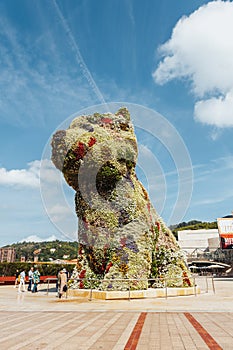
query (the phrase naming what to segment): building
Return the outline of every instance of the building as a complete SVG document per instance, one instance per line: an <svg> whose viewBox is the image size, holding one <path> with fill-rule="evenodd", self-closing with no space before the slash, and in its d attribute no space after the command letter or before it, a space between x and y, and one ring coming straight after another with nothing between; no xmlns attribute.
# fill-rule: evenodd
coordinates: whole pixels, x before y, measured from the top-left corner
<svg viewBox="0 0 233 350"><path fill-rule="evenodd" d="M183 251L189 255L195 254L195 252L203 252L207 250L209 251L213 251L220 247L220 242L219 233L218 229L199 229L197 230L184 230L178 231L178 243L180 247Z"/></svg>
<svg viewBox="0 0 233 350"><path fill-rule="evenodd" d="M0 262L15 262L16 254L15 249L13 248L0 248Z"/></svg>
<svg viewBox="0 0 233 350"><path fill-rule="evenodd" d="M217 219L219 235L220 235L221 244L221 248L224 249L233 249L233 215L227 215L226 217L220 218Z"/></svg>

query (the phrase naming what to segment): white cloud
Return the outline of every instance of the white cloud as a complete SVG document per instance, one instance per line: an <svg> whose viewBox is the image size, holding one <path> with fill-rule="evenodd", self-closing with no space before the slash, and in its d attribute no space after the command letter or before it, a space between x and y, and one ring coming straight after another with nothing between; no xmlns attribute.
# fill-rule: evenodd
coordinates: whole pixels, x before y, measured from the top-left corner
<svg viewBox="0 0 233 350"><path fill-rule="evenodd" d="M46 238L42 238L36 235L31 235L27 237L22 239L20 242L41 242L48 241L46 242L53 241L54 241L58 239L55 235L52 235Z"/></svg>
<svg viewBox="0 0 233 350"><path fill-rule="evenodd" d="M233 127L233 90L228 93L223 97L215 98L215 97L205 100L198 101L195 105L194 112L194 116L196 120L210 125L214 125L218 127Z"/></svg>
<svg viewBox="0 0 233 350"><path fill-rule="evenodd" d="M39 160L35 160L29 163L27 169L16 169L8 170L5 168L0 168L0 185L4 185L21 187L38 188L40 187L40 181L45 186L47 191L51 188L51 184L55 185L59 185L64 182L63 177L62 179L61 174L55 167L49 159L45 159L40 161Z"/></svg>
<svg viewBox="0 0 233 350"><path fill-rule="evenodd" d="M0 168L0 185L4 185L22 187L39 188L39 166L40 162L39 161L35 161L30 163L29 164L29 168L27 169L16 169L8 170L4 168Z"/></svg>
<svg viewBox="0 0 233 350"><path fill-rule="evenodd" d="M201 7L189 16L181 18L176 25L173 30L171 38L164 44L160 46L159 51L164 57L153 74L155 81L159 84L163 84L175 78L182 79L187 78L191 83L191 88L196 97L200 99L195 106L195 119L201 122L219 127L233 127L233 58L233 42L232 38L233 28L233 2L213 1Z"/></svg>

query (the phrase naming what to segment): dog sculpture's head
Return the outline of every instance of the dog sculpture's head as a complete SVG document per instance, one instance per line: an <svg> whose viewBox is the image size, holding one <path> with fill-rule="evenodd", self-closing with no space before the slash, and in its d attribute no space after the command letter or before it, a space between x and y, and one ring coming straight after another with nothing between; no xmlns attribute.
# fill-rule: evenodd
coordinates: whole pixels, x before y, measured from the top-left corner
<svg viewBox="0 0 233 350"><path fill-rule="evenodd" d="M115 169L115 171L109 170L109 173L119 173L119 176L126 176L127 171L135 167L137 156L137 145L135 136L129 113L126 108L122 108L115 114L102 114L96 113L92 115L81 116L74 119L67 130L57 131L54 135L52 141L52 160L56 167L63 172L68 184L77 191L79 187L77 181L77 177L80 167L85 164L90 171L88 162L95 166L98 170L97 187L99 186L101 192L101 182L100 175L102 167L107 167L110 169Z"/></svg>
<svg viewBox="0 0 233 350"><path fill-rule="evenodd" d="M57 131L54 135L52 141L52 161L59 170L63 172L65 178L68 184L73 187L77 194L76 201L80 205L76 205L76 209L78 217L83 217L84 210L95 205L99 207L107 201L114 201L119 193L120 189L123 185L132 189L134 187L135 169L137 158L137 143L129 112L126 108L121 108L114 114L109 113L103 114L94 113L93 115L81 116L74 119L67 130L63 131ZM123 202L119 210L119 214L125 210ZM124 192L120 193L123 197L126 192L124 187ZM116 187L118 187L118 194L116 194ZM125 198L125 203L129 199Z"/></svg>

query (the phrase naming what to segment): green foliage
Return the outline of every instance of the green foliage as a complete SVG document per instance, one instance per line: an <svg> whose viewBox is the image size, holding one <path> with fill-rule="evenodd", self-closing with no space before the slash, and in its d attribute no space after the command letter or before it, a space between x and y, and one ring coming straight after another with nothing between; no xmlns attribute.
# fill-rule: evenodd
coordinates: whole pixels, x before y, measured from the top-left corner
<svg viewBox="0 0 233 350"><path fill-rule="evenodd" d="M117 182L121 179L121 175L117 168L112 164L108 161L106 164L102 166L97 174L96 179L96 186L98 191L101 195L105 197L111 194L111 193L116 186Z"/></svg>
<svg viewBox="0 0 233 350"><path fill-rule="evenodd" d="M11 245L6 246L3 248L15 248L16 252L16 261L20 261L21 256L25 257L26 261L34 261L34 251L40 249L40 252L38 256L39 261L47 261L59 259L63 259L63 255L67 255L69 260L77 258L78 242L70 242L55 240L56 241L44 242L25 242L15 243ZM53 248L55 250L53 253Z"/></svg>
<svg viewBox="0 0 233 350"><path fill-rule="evenodd" d="M168 269L166 276L167 283L167 287L182 287L183 285L182 269L178 266L174 265L170 264L172 265L168 265L167 269Z"/></svg>

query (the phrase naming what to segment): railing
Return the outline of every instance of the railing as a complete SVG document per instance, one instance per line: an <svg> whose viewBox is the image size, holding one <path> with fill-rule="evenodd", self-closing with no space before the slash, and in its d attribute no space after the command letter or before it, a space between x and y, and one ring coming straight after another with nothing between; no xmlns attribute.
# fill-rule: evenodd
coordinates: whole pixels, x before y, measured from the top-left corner
<svg viewBox="0 0 233 350"><path fill-rule="evenodd" d="M203 289L205 293L208 293L211 289L214 294L215 294L215 289L214 276L212 275L197 275L195 278L199 286L199 287Z"/></svg>
<svg viewBox="0 0 233 350"><path fill-rule="evenodd" d="M149 287L153 289L163 289L165 298L168 299L168 289L177 288L180 287L171 286L171 282L177 277L172 278L162 277L156 277L158 278L144 279L105 279L75 278L71 280L77 283L81 282L84 284L88 283L90 287L88 288L78 288L76 289L89 291L89 296L88 300L92 301L93 294L93 290L102 291L111 291L110 289L101 287L104 283L118 282L122 286L118 289L112 289L112 291L128 291L128 300L132 299L131 295L132 291L136 291L136 289L132 289L131 284L137 282L144 282L146 287L145 290ZM188 279L191 281L191 286L194 290L194 295L197 296L197 287L200 287L203 292L208 294L211 290L215 295L215 287L213 275L203 276L193 274L191 278ZM48 277L44 282L47 283L47 296L49 293L49 288L51 283L57 282L57 278ZM187 281L187 277L180 277L183 281ZM94 287L97 281L100 287ZM154 283L159 287L152 287ZM68 292L67 290L66 296L67 298Z"/></svg>
<svg viewBox="0 0 233 350"><path fill-rule="evenodd" d="M44 279L44 283L47 283L47 296L49 292L49 290L50 283L57 283L58 280L59 279L53 276L51 277L46 277L48 278Z"/></svg>
<svg viewBox="0 0 233 350"><path fill-rule="evenodd" d="M187 246L185 247L181 247L182 251L186 251L186 256L188 261L192 261L194 258L196 261L201 260L207 260L211 262L214 261L232 265L233 259L233 249L224 249L218 248L214 250L207 251L206 246L205 248L197 247L191 247Z"/></svg>
<svg viewBox="0 0 233 350"><path fill-rule="evenodd" d="M180 287L170 286L171 281L174 281L175 277L174 278L158 277L159 278L145 279L99 279L77 278L72 278L72 281L75 281L77 283L81 282L83 283L88 282L91 288L77 288L83 290L88 290L90 291L88 300L89 299L91 302L93 294L93 290L106 291L111 291L110 289L105 288L101 288L101 285L105 282L109 283L114 282L122 282L123 287L120 289L112 289L112 291L123 291L128 291L128 300L131 300L131 292L137 290L131 288L132 282L144 282L146 286L150 285L151 286L156 283L160 287L150 287L156 289L163 289L166 300L168 297L168 288L182 288ZM208 278L211 282L212 292L215 293L215 288L213 276L202 276L205 277L205 292L208 293L210 289L208 282ZM191 279L192 285L189 287L193 287L194 291L194 295L197 296L197 283L196 279L201 277L193 275L190 279ZM100 288L93 288L94 282L99 282ZM187 277L180 277L185 282L187 281ZM127 284L127 290L126 286ZM187 287L182 287L185 288Z"/></svg>

